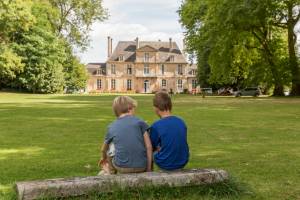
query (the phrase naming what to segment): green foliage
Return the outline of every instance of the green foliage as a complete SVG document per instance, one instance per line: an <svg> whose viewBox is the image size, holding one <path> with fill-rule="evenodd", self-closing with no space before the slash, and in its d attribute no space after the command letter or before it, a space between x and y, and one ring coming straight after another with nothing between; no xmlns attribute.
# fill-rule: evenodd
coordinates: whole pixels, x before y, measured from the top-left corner
<svg viewBox="0 0 300 200"><path fill-rule="evenodd" d="M272 20L274 17L274 13L281 9L274 9L274 5L272 1L255 0L248 1L240 0L224 0L220 1L198 0L185 0L179 11L181 22L186 29L186 39L189 52L196 55L199 61L198 66L201 78L207 79L203 82L215 83L225 85L235 85L239 86L248 85L275 85L277 94L283 95L283 85L289 84L291 80L291 71L287 64L289 53L287 49L287 34L278 27L272 25ZM207 76L202 74L208 73Z"/></svg>
<svg viewBox="0 0 300 200"><path fill-rule="evenodd" d="M21 63L21 58L17 55L13 51L12 49L3 44L1 44L0 49L0 87L1 89L1 85L9 84L11 81L15 80L16 76L22 72L23 70L24 65L25 64Z"/></svg>
<svg viewBox="0 0 300 200"><path fill-rule="evenodd" d="M0 3L0 42L7 41L11 40L16 32L29 30L30 27L34 24L35 20L35 19L31 12L32 1L30 0L1 0Z"/></svg>
<svg viewBox="0 0 300 200"><path fill-rule="evenodd" d="M106 12L102 7L102 0L42 0L2 0L0 3L0 60L0 87L9 87L23 89L33 92L46 93L54 93L61 92L65 88L73 90L77 90L85 88L87 77L84 65L74 56L72 51L73 45L83 48L87 46L88 42L88 33L91 29L91 25L96 21L103 20L106 16Z"/></svg>
<svg viewBox="0 0 300 200"><path fill-rule="evenodd" d="M88 76L88 74L85 65L81 64L77 58L71 55L69 55L69 57L64 64L65 82L66 82L65 86L67 91L71 92L78 91L82 89L85 89L86 87Z"/></svg>
<svg viewBox="0 0 300 200"><path fill-rule="evenodd" d="M89 36L88 34L91 29L91 25L96 21L101 21L106 19L106 10L102 6L102 0L48 0L58 11L58 21L52 21L53 25L58 33L69 41L70 44L73 44L84 49L88 45L89 41Z"/></svg>
<svg viewBox="0 0 300 200"><path fill-rule="evenodd" d="M46 32L45 30L37 28L33 28L30 32L22 35L19 39L19 44L14 46L19 55L23 57L22 62L25 64L24 71L19 77L20 85L28 90L33 92L46 93L52 93L61 92L63 89L64 83L63 64L66 58L63 45L61 41L56 38L51 32Z"/></svg>

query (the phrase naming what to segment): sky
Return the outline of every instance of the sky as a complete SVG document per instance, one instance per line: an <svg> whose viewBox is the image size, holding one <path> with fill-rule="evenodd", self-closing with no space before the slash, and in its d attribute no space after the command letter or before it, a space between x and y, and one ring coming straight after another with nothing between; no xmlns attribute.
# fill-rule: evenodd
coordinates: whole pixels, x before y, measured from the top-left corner
<svg viewBox="0 0 300 200"><path fill-rule="evenodd" d="M83 63L98 62L105 62L107 58L107 37L110 36L113 38L113 48L115 47L118 41L133 41L137 37L139 37L140 41L147 40L156 41L160 40L165 41L169 41L170 36L182 49L183 41L183 29L179 22L179 17L177 11L181 5L181 0L104 0L103 3L104 8L108 9L109 18L103 22L97 22L92 26L92 30L90 34L91 40L89 48L84 53L77 53Z"/></svg>

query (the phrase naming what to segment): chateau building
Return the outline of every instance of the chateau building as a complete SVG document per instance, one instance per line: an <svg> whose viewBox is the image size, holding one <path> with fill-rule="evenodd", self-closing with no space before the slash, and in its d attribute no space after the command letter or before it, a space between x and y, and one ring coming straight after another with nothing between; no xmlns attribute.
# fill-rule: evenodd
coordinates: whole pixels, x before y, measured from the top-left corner
<svg viewBox="0 0 300 200"><path fill-rule="evenodd" d="M122 92L145 93L152 93L159 90L164 89L168 91L173 91L174 93L191 92L197 87L196 72L196 66L188 63L184 55L175 42L173 42L171 38L168 42L158 41L139 41L139 37L134 41L120 41L112 52L112 38L108 37L108 58L106 63L90 63L87 65L87 69L90 75L88 82L87 89L88 92Z"/></svg>

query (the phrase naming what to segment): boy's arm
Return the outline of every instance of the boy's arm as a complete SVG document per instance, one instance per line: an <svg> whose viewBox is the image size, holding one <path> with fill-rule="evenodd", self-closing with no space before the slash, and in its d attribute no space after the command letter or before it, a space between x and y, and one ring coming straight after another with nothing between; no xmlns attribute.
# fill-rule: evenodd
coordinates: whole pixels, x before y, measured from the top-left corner
<svg viewBox="0 0 300 200"><path fill-rule="evenodd" d="M102 156L98 164L100 167L103 163L107 158L107 152L109 148L109 145L104 142L101 148L101 152Z"/></svg>
<svg viewBox="0 0 300 200"><path fill-rule="evenodd" d="M147 172L153 171L152 170L152 153L153 151L151 141L148 133L147 130L144 134L144 141L147 153Z"/></svg>

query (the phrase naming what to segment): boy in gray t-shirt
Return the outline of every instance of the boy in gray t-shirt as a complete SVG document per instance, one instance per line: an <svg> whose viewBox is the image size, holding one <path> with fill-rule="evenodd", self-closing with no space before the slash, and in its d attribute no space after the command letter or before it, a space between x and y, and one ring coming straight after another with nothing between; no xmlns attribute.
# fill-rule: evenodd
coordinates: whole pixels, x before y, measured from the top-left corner
<svg viewBox="0 0 300 200"><path fill-rule="evenodd" d="M135 100L127 96L118 96L113 102L113 109L117 118L115 121L108 126L108 129L102 149L102 158L99 162L99 166L101 166L103 170L98 174L112 174L117 172L122 173L136 173L148 171L151 171L152 159L152 147L150 138L147 132L148 126L145 122L138 118L134 116L135 110L137 104Z"/></svg>

